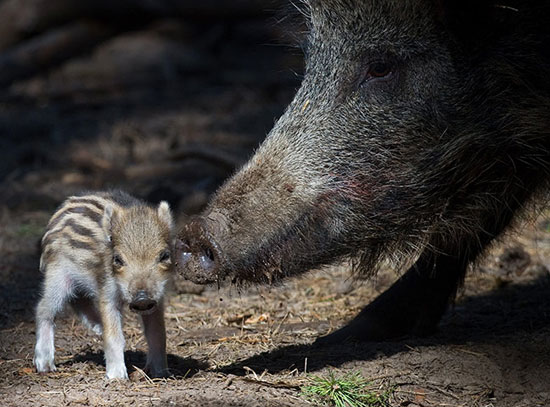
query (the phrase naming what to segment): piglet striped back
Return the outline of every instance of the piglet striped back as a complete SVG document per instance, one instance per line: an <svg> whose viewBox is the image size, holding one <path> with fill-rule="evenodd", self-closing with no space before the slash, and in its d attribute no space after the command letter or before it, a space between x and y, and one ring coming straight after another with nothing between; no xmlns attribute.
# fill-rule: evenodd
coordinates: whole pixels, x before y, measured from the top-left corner
<svg viewBox="0 0 550 407"><path fill-rule="evenodd" d="M102 226L102 220L105 208L109 204L115 207L125 208L142 205L142 202L121 191L86 193L80 195L72 196L65 200L52 217L49 222L41 242L42 248L42 253L40 261L40 268L43 273L48 264L59 261L61 255L66 256L74 263L90 269L101 271L105 265L109 244L108 238Z"/></svg>

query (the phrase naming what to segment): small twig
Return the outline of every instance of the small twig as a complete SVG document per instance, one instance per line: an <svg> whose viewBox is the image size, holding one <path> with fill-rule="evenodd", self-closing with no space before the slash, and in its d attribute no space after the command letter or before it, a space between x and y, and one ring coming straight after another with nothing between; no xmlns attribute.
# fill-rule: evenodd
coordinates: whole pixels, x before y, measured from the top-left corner
<svg viewBox="0 0 550 407"><path fill-rule="evenodd" d="M280 329L282 325L286 320L291 312L289 311L288 310L284 317L278 325L275 330L272 331L272 336L277 334Z"/></svg>
<svg viewBox="0 0 550 407"><path fill-rule="evenodd" d="M243 366L243 368L246 372L250 374L251 373L254 377L257 380L255 381L259 381L259 379L255 371L247 366Z"/></svg>
<svg viewBox="0 0 550 407"><path fill-rule="evenodd" d="M458 351L469 354L477 356L486 356L486 355L482 353L469 350L460 348L456 348Z"/></svg>
<svg viewBox="0 0 550 407"><path fill-rule="evenodd" d="M495 8L499 8L512 11L515 12L519 12L519 9L514 7L505 5L495 4L494 6Z"/></svg>
<svg viewBox="0 0 550 407"><path fill-rule="evenodd" d="M418 349L407 344L404 344L406 348L407 348L412 351L417 352L421 352Z"/></svg>
<svg viewBox="0 0 550 407"><path fill-rule="evenodd" d="M456 400L460 400L460 398L454 394L449 391L443 389L437 384L428 382L427 384L433 389L443 394L453 398Z"/></svg>
<svg viewBox="0 0 550 407"><path fill-rule="evenodd" d="M153 380L146 374L146 372L134 365L133 364L134 369L139 373L140 373L145 380L150 384L155 384Z"/></svg>
<svg viewBox="0 0 550 407"><path fill-rule="evenodd" d="M238 379L247 382L254 383L265 386L273 388L298 389L302 388L300 387L302 386L285 383L273 383L263 380L258 380L247 377L239 377L241 378L236 378Z"/></svg>

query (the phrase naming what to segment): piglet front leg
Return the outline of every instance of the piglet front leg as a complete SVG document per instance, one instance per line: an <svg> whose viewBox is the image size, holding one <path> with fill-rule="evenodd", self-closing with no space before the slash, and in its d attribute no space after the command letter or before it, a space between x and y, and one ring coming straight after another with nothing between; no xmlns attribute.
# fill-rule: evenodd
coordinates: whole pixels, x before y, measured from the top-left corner
<svg viewBox="0 0 550 407"><path fill-rule="evenodd" d="M108 379L128 379L127 371L124 360L124 352L125 342L122 327L122 313L120 308L115 301L110 298L103 298L100 302L100 310L103 328L103 334L104 350L106 366L106 375Z"/></svg>
<svg viewBox="0 0 550 407"><path fill-rule="evenodd" d="M170 375L167 365L166 348L166 338L164 316L164 307L161 301L155 311L150 314L143 314L142 317L144 332L148 346L147 360L145 370L150 377L166 377Z"/></svg>

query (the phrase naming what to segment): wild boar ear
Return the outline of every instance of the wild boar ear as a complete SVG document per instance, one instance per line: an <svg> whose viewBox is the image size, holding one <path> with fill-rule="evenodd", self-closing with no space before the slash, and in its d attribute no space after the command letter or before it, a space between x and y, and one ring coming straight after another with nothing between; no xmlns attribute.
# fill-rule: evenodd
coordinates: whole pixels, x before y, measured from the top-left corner
<svg viewBox="0 0 550 407"><path fill-rule="evenodd" d="M112 240L112 224L114 216L114 209L112 205L111 204L107 204L104 209L104 211L103 216L101 221L101 225L106 237L109 242Z"/></svg>
<svg viewBox="0 0 550 407"><path fill-rule="evenodd" d="M166 201L161 201L159 205L158 206L157 212L159 219L163 222L168 226L171 231L173 227L173 219L171 211L169 205Z"/></svg>

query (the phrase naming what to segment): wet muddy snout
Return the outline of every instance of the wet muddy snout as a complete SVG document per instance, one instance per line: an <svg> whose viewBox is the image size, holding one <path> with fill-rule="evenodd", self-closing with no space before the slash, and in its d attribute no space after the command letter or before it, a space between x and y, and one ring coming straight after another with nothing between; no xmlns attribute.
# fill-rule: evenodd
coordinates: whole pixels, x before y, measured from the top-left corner
<svg viewBox="0 0 550 407"><path fill-rule="evenodd" d="M177 271L185 278L199 284L205 284L215 282L220 271L221 255L219 247L209 231L206 222L201 218L196 218L183 227L179 234L175 247L175 256Z"/></svg>

